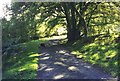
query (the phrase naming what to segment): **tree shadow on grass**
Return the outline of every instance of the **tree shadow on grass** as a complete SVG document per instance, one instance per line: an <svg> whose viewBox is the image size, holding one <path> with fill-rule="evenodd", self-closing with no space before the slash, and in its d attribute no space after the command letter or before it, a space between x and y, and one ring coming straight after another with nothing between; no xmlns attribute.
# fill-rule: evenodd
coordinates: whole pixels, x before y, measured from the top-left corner
<svg viewBox="0 0 120 81"><path fill-rule="evenodd" d="M81 58L84 59L84 60L96 65L99 65L100 67L104 67L104 71L105 70L110 73L114 76L117 76L118 74L118 45L119 47L118 43L111 43L112 39L110 42L110 38L103 41L102 38L104 38L103 36L99 38L97 38L97 41L93 36L93 40L89 42L89 41L84 43L84 40L81 41L80 39L78 42L77 41L75 45L73 45L72 50L72 52L76 52L74 54L77 58ZM89 40L91 40L90 38Z"/></svg>

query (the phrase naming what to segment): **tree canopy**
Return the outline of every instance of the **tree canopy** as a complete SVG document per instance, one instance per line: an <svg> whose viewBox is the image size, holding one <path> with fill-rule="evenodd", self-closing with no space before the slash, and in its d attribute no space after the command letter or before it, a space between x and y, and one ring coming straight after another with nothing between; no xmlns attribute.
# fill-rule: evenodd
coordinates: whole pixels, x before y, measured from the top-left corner
<svg viewBox="0 0 120 81"><path fill-rule="evenodd" d="M15 2L17 3L12 3L11 8L8 9L13 13L9 15L13 16L12 17L8 22L5 18L1 19L3 26L3 33L5 33L3 37L3 40L6 40L7 43L8 39L7 41L8 37L9 39L11 38L17 41L18 42L22 42L37 38L39 38L39 35L44 33L43 37L44 36L50 36L51 31L58 25L66 27L67 35L68 42L73 42L76 40L77 40L82 37L86 37L92 35L100 34L115 33L117 30L119 26L119 20L120 22L119 13L119 3L111 2L68 2L45 2L47 3L39 2ZM39 28L44 26L45 27L47 28L44 28L44 32L41 33L41 30L39 33ZM52 32L55 33L55 32L56 31ZM15 31L10 31L13 30Z"/></svg>

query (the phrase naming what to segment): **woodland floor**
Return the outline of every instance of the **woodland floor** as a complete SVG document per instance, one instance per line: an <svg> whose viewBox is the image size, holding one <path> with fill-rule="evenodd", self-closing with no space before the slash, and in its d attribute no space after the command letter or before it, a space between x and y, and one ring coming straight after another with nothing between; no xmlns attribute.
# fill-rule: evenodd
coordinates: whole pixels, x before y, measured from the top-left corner
<svg viewBox="0 0 120 81"><path fill-rule="evenodd" d="M82 60L83 59L78 59L74 57L75 56L71 54L69 50L69 47L65 47L64 45L56 45L58 44L47 47L41 47L40 52L38 64L38 70L37 79L111 79L108 81L116 81L118 80L113 80L114 78L110 75L104 72L106 71L103 71L103 69L97 66L95 66Z"/></svg>

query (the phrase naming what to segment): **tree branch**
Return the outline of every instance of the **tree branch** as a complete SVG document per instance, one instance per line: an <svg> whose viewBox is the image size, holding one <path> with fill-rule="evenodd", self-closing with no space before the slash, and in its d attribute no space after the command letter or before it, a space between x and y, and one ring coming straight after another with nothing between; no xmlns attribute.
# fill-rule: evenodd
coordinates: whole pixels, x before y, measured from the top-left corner
<svg viewBox="0 0 120 81"><path fill-rule="evenodd" d="M83 7L81 11L84 13L88 8L89 7L91 3L90 2L88 3Z"/></svg>

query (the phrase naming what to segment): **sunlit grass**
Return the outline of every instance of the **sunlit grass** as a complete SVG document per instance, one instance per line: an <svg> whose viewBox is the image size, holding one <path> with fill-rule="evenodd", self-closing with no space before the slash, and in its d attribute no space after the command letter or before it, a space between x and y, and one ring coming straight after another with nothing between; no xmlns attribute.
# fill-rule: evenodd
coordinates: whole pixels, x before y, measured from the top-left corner
<svg viewBox="0 0 120 81"><path fill-rule="evenodd" d="M88 62L92 63L93 64L98 65L104 68L106 71L107 72L111 73L113 76L117 76L118 74L118 57L117 59L118 55L118 49L119 43L112 42L114 41L113 37L111 40L111 38L104 40L106 41L100 40L96 40L100 38L97 37L94 41L88 43L84 43L84 40L80 41L82 40L80 40L73 44L72 49L72 54L74 54L77 58L81 58ZM91 40L90 38L89 40Z"/></svg>
<svg viewBox="0 0 120 81"><path fill-rule="evenodd" d="M3 70L3 77L1 78L6 79L35 79L37 75L38 63L39 49L38 47L41 42L47 42L43 40L44 41L40 40L32 40L34 41L27 42L20 44L20 48L21 47L25 50L21 53L19 53L16 55L10 56L12 57L8 59L4 59L3 62L4 65L2 66L6 68Z"/></svg>
<svg viewBox="0 0 120 81"><path fill-rule="evenodd" d="M50 37L42 38L42 40L47 40L60 39L64 39L68 36L66 35L62 35L58 36L54 36Z"/></svg>

